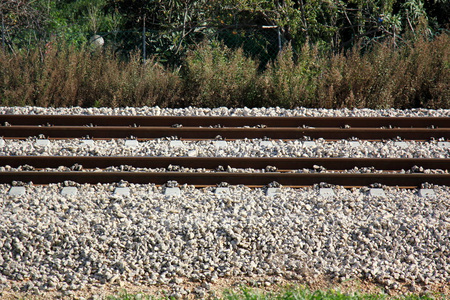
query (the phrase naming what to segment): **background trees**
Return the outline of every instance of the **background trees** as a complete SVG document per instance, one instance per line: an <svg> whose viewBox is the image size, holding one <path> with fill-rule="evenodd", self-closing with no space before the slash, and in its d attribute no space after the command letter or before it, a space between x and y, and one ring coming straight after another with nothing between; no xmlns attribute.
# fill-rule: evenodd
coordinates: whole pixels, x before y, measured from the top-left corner
<svg viewBox="0 0 450 300"><path fill-rule="evenodd" d="M289 0L32 0L0 0L0 9L2 20L2 50L0 54L0 104L6 105L105 106L146 105L177 106L280 106L400 108L419 107L450 108L449 34L449 0ZM98 51L89 46L89 38L96 33L105 39L105 51ZM148 53L132 51L145 48Z"/></svg>
<svg viewBox="0 0 450 300"><path fill-rule="evenodd" d="M109 35L106 39L114 42L116 47L131 50L142 41L141 35L144 25L147 32L148 53L156 53L164 60L183 56L185 50L198 43L206 37L213 37L223 41L230 46L243 47L246 52L252 54L249 43L253 44L253 52L268 50L276 52L280 44L290 43L295 51L299 51L305 43L317 45L320 49L335 52L351 48L357 43L364 48L388 40L395 46L419 35L430 37L449 28L450 0L444 0L297 0L135 0L2 0L0 5L3 21L3 41L11 49L29 46L32 40L43 40L47 42L53 37L66 41L78 43L87 42L91 34L100 33Z"/></svg>

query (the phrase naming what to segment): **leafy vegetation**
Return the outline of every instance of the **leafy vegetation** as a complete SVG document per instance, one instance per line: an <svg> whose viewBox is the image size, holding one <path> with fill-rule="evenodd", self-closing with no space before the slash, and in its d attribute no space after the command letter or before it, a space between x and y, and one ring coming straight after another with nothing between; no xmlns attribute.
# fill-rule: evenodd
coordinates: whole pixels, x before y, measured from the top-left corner
<svg viewBox="0 0 450 300"><path fill-rule="evenodd" d="M292 300L296 299L311 300L379 300L390 299L394 298L384 294L376 294L354 293L345 293L334 290L329 290L325 291L319 290L313 291L303 288L288 288L282 291L273 293L263 292L257 292L253 290L244 288L238 293L229 292L224 295L223 299L232 300L255 300L259 299L264 300ZM434 299L427 295L420 296L418 295L411 294L396 297L393 299L410 300L417 300L424 299L422 300Z"/></svg>
<svg viewBox="0 0 450 300"><path fill-rule="evenodd" d="M174 107L189 105L202 106L227 106L338 107L405 108L413 107L450 108L448 29L450 9L449 0L354 0L350 1L328 0L285 0L281 1L255 0L156 0L152 1L138 0L6 0L0 2L2 22L2 50L0 54L0 105L83 106L117 106L156 105ZM90 48L88 40L95 33L102 34L108 42L101 51ZM143 26L145 30L146 62L136 49L141 49Z"/></svg>
<svg viewBox="0 0 450 300"><path fill-rule="evenodd" d="M330 0L285 0L281 1L257 0L156 0L152 1L140 0L37 0L33 1L21 0L6 0L0 2L0 9L4 23L6 45L20 47L29 47L32 41L49 40L54 36L63 41L86 42L91 35L100 32L112 34L126 31L134 34L142 32L143 26L148 30L159 33L159 41L152 43L150 35L148 43L152 45L151 51L169 59L184 53L191 47L197 45L204 37L219 36L225 32L237 32L242 29L261 29L263 26L277 28L284 43L292 45L294 51L299 52L306 43L317 45L323 50L338 52L359 45L366 48L387 40L394 44L402 44L418 36L432 37L449 28L450 5L448 0L354 0L350 1ZM245 36L256 45L260 42L267 30L255 35ZM278 41L265 37L266 47L273 47ZM141 41L129 35L127 43Z"/></svg>

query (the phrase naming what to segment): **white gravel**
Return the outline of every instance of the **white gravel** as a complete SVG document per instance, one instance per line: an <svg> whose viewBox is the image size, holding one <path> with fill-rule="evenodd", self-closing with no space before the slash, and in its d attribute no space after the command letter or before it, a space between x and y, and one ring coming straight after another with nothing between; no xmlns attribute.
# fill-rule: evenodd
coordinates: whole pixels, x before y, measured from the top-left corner
<svg viewBox="0 0 450 300"><path fill-rule="evenodd" d="M443 146L437 141L418 142L414 141L406 142L406 147L399 145L394 141L377 142L363 141L357 146L352 146L349 141L345 140L334 142L329 142L322 139L318 139L315 146L305 146L301 140L284 141L280 140L273 140L271 146L261 145L261 140L241 140L227 141L227 146L217 148L213 140L191 141L183 141L183 147L171 146L169 139L158 139L139 142L136 147L125 147L125 140L95 140L92 145L85 145L80 139L64 140L51 140L48 146L37 145L33 139L23 140L14 140L4 139L4 146L0 146L0 156L8 155L12 156L23 155L79 156L173 156L178 157L182 156L199 157L351 157L356 158L360 157L387 158L450 158L450 147Z"/></svg>
<svg viewBox="0 0 450 300"><path fill-rule="evenodd" d="M62 183L45 186L26 186L26 195L18 197L6 196L10 186L3 184L0 189L0 288L10 288L34 292L41 290L77 290L90 284L111 282L118 280L143 283L148 285L189 280L205 280L214 282L218 277L261 275L303 279L326 275L342 279L355 278L372 279L393 289L401 282L423 285L450 283L450 187L433 187L437 197L431 198L418 197L417 190L404 190L385 188L386 197L370 197L365 189L346 189L335 187L336 197L321 198L317 188L298 189L282 188L279 196L266 197L263 190L237 186L230 186L230 194L216 196L211 187L201 190L188 185L181 186L181 197L164 197L161 186L129 184L130 196L113 195L113 191L117 184L78 185L78 196L61 196Z"/></svg>
<svg viewBox="0 0 450 300"><path fill-rule="evenodd" d="M57 115L61 114L90 115L130 115L153 116L314 116L323 116L374 117L378 116L405 117L450 117L450 109L440 109L436 110L424 109L412 109L408 110L390 109L375 110L371 109L316 109L306 108L286 109L277 107L273 108L228 108L224 107L209 109L211 108L199 108L191 107L174 109L155 107L141 107L137 108L133 107L117 108L83 108L79 107L65 108L22 107L0 107L0 114L46 114Z"/></svg>
<svg viewBox="0 0 450 300"><path fill-rule="evenodd" d="M231 185L229 194L215 195L213 188L199 189L184 184L178 197L164 196L162 186L129 184L130 195L114 195L113 190L121 184L77 185L77 195L61 195L62 184L27 186L24 196L8 196L10 185L0 183L0 291L8 289L35 292L53 290L63 291L78 290L93 284L111 283L117 281L139 282L148 285L171 282L177 285L187 280L203 280L213 282L220 277L261 275L270 278L282 276L294 279L307 279L322 275L345 279L354 278L372 280L393 289L405 282L428 286L450 284L450 187L433 186L436 197L420 197L416 190L385 188L385 197L370 196L367 188L349 190L334 186L335 196L328 198L320 197L318 187L301 189L281 188L281 193L272 197L266 196L264 190ZM328 142L319 138L315 146L306 147L301 140L289 141L274 140L272 146L261 146L261 140L227 141L227 147L216 147L213 141L183 141L183 147L171 147L168 138L141 142L135 147L125 147L125 140L95 140L92 145L83 145L81 140L51 140L48 146L35 146L35 140L6 140L0 146L0 155L107 156L288 157L341 157L450 158L450 149L436 142L407 142L405 148L392 141L378 142L360 141L360 145L354 146L347 141ZM36 114L244 116L417 116L450 117L450 110L392 110L348 109L336 110L299 108L292 110L277 108L201 109L197 108L165 109L154 107L112 109L108 108L78 108L0 107L0 114Z"/></svg>

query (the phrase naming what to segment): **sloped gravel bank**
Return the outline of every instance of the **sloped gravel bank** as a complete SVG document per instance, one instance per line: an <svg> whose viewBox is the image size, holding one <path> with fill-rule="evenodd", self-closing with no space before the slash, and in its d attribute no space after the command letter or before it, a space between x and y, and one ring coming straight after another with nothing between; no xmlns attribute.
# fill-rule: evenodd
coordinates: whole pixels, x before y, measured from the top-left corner
<svg viewBox="0 0 450 300"><path fill-rule="evenodd" d="M229 195L216 196L210 188L200 190L190 186L181 186L181 197L163 196L162 188L151 185L130 185L130 196L113 195L114 184L100 185L78 185L79 193L75 196L61 196L62 185L53 184L48 186L26 186L27 194L18 197L8 196L9 185L0 185L0 288L34 292L54 290L65 291L82 289L91 284L109 283L119 280L126 282L140 282L149 285L197 281L214 282L219 279L237 276L279 276L287 278L306 279L325 275L342 280L352 278L369 279L393 289L404 283L429 286L450 284L450 188L435 186L436 198L419 197L416 190L386 189L386 197L370 197L365 189L348 190L337 187L335 197L328 198L320 197L317 188L299 189L283 188L282 193L273 197L266 197L263 189L232 186Z"/></svg>
<svg viewBox="0 0 450 300"><path fill-rule="evenodd" d="M199 283L194 293L199 297L205 296L211 284L236 278L262 278L262 285L274 284L285 278L307 283L316 278L328 278L343 282L353 279L368 281L394 291L407 284L414 291L427 290L448 291L450 283L450 187L434 186L435 198L420 197L415 190L385 188L385 197L371 197L365 188L349 190L335 186L335 197L325 198L320 196L317 187L301 189L282 188L281 193L272 197L266 196L264 190L237 186L230 187L230 194L216 195L212 188L196 189L192 186L181 186L181 197L164 196L161 186L129 184L130 196L116 195L112 192L118 184L78 185L77 195L61 195L62 183L45 186L26 185L26 193L22 196L8 196L10 185L0 185L0 299L10 292L39 294L56 292L67 298L78 291L120 283L131 283L146 286L169 286L178 298L190 292L180 287L188 283ZM216 147L212 141L183 141L184 147L171 147L169 138L141 142L135 147L126 147L124 140L94 141L93 145L83 144L81 140L52 140L48 146L38 146L32 138L24 141L4 140L0 148L0 155L75 155L102 156L106 155L169 156L354 157L422 157L449 158L450 150L436 141L397 144L393 141L377 142L360 141L360 145L352 145L347 141L329 142L319 139L314 146L305 147L302 141L275 141L269 146L260 144L260 140L227 141L226 148ZM377 110L361 109L349 110L303 109L289 110L278 108L246 109L200 109L196 108L164 109L155 107L111 109L107 108L78 108L0 107L0 114L95 114L118 115L321 116L450 116L450 110Z"/></svg>

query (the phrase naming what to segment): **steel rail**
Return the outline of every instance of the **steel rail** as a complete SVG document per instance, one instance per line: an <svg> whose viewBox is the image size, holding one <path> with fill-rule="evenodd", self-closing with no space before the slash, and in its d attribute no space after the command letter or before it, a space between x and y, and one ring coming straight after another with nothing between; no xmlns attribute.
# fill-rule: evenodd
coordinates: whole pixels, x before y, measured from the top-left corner
<svg viewBox="0 0 450 300"><path fill-rule="evenodd" d="M275 181L283 185L292 186L305 186L317 184L321 182L325 182L331 184L347 186L366 186L376 183L392 186L418 186L426 182L439 185L450 185L450 174L427 174L419 173L407 174L385 173L368 173L364 174L356 173L229 173L225 172L205 173L159 172L82 172L78 171L62 172L24 171L20 172L6 171L0 173L0 183L10 183L14 181L32 182L35 184L43 184L56 183L68 180L80 183L108 183L117 182L124 180L132 183L149 184L147 183L162 184L174 180L181 184L204 185L215 185L222 182L226 182L233 185L239 184L257 186L267 185L271 182Z"/></svg>
<svg viewBox="0 0 450 300"><path fill-rule="evenodd" d="M291 128L287 127L247 128L238 128L234 127L226 128L192 127L173 128L171 127L138 127L106 126L91 127L69 126L61 126L41 127L24 125L26 126L4 126L0 127L0 136L6 137L25 138L32 136L44 135L50 138L82 138L88 136L92 138L128 138L131 136L142 139L167 137L174 136L185 139L213 139L219 136L228 139L260 138L285 139L300 139L306 136L315 139L319 138L330 139L344 139L355 138L372 140L389 139L400 137L407 140L428 140L432 138L450 138L450 128L436 128L432 129L422 128L391 128L387 129L371 128L347 128L345 129L328 127L314 128Z"/></svg>
<svg viewBox="0 0 450 300"><path fill-rule="evenodd" d="M189 168L196 168L215 169L219 166L238 168L244 168L263 169L270 165L281 170L312 169L316 166L321 166L329 170L342 170L367 167L372 167L378 170L408 170L416 166L422 167L425 169L433 169L450 170L450 159L441 158L297 158L275 157L255 157L251 158L243 157L145 157L115 156L0 156L0 165L4 166L8 165L15 168L25 165L29 165L38 168L56 168L60 166L70 167L76 164L82 165L85 168L105 168L113 166L127 165L135 167L148 168L166 168L170 165L176 165Z"/></svg>
<svg viewBox="0 0 450 300"><path fill-rule="evenodd" d="M0 115L0 125L13 124L8 126L0 126L0 136L8 138L25 138L42 134L49 138L127 138L133 136L139 139L148 139L175 136L184 139L214 139L219 135L226 139L262 138L285 139L322 138L332 140L354 138L373 140L393 139L399 137L408 140L427 140L433 138L450 138L450 118L397 118L383 117L379 118L287 117L175 117L83 116L12 115ZM170 180L177 180L180 184L211 185L223 182L253 186L265 185L273 181L292 186L304 186L323 182L347 186L365 186L375 183L403 186L418 186L425 182L443 185L450 185L450 177L449 173L437 174L413 173L404 174L388 172L376 173L286 173L282 172L246 173L211 172L207 173L159 172L100 172L6 171L0 173L0 183L9 183L13 181L30 181L40 184L70 180L82 183L103 183L124 180L131 182L163 184ZM37 168L53 168L78 164L86 168L106 168L111 166L128 165L135 167L158 168L166 168L171 165L193 168L215 169L219 166L229 166L235 168L263 169L268 166L273 166L280 170L312 169L316 166L321 166L329 170L341 170L368 167L373 167L378 170L408 170L415 166L431 169L450 170L450 159L382 159L360 158L241 158L139 157L51 157L27 156L25 157L0 157L0 165L16 167L27 164ZM175 124L182 124L182 126L171 126Z"/></svg>
<svg viewBox="0 0 450 300"><path fill-rule="evenodd" d="M301 127L305 126L314 127L345 127L346 125L352 127L411 127L435 127L446 128L450 127L450 117L259 117L235 116L231 117L211 116L116 116L94 115L23 115L5 114L0 116L0 124L2 125L7 122L13 125L43 125L48 123L55 126L82 126L90 124L101 126L171 126L175 124L181 124L186 127L207 126L221 125L227 127L236 127L265 125L269 127Z"/></svg>

